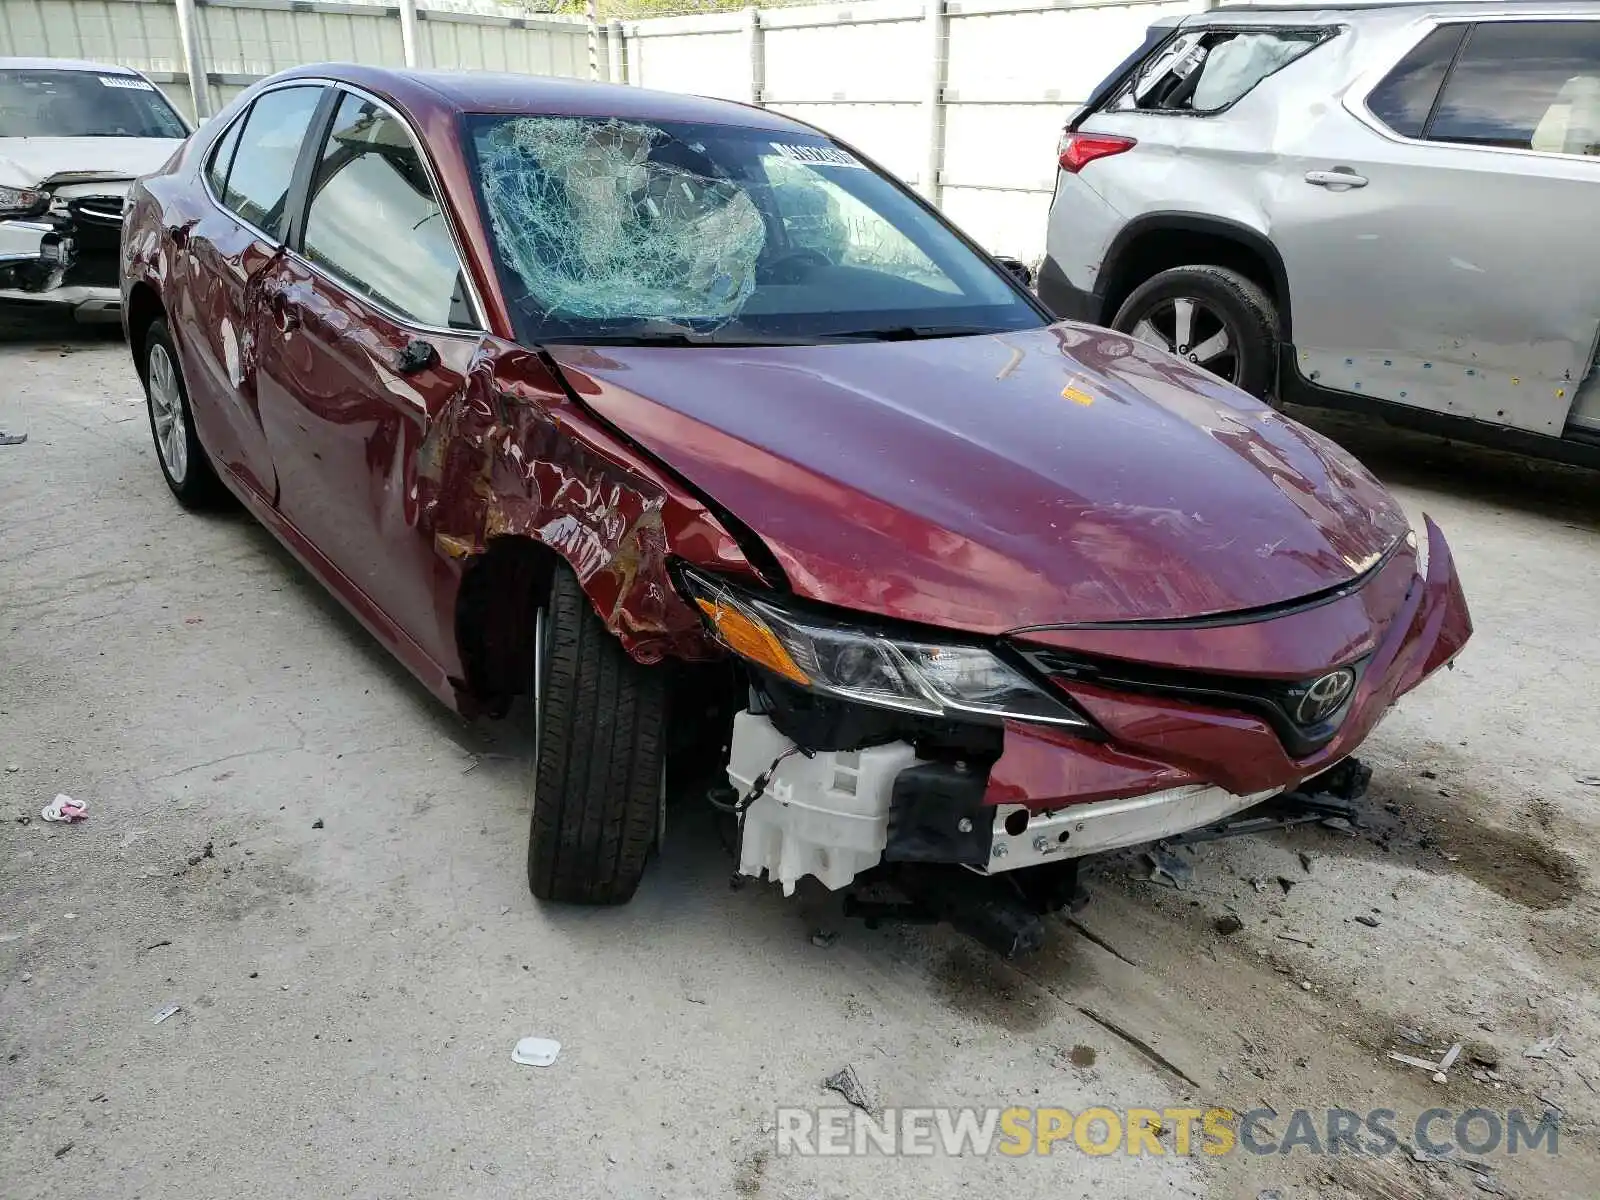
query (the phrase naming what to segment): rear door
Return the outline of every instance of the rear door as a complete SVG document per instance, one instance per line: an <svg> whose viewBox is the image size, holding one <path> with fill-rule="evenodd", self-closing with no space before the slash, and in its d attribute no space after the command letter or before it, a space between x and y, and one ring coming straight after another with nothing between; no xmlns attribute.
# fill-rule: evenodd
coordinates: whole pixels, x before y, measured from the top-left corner
<svg viewBox="0 0 1600 1200"><path fill-rule="evenodd" d="M1600 208L1600 20L1494 20L1414 25L1404 56L1353 87L1338 121L1322 122L1295 152L1273 210L1273 235L1288 272L1299 372L1322 386L1549 435L1561 436L1594 353L1600 322Z"/></svg>
<svg viewBox="0 0 1600 1200"><path fill-rule="evenodd" d="M290 236L294 250L276 264L265 282L258 311L261 415L279 478L279 510L347 580L435 663L455 672L452 618L456 577L418 525L417 451L444 406L460 391L482 335L481 307L466 282L457 243L428 164L405 120L375 99L342 91L309 169L305 213Z"/></svg>
<svg viewBox="0 0 1600 1200"><path fill-rule="evenodd" d="M214 458L270 504L275 492L275 476L258 406L257 353L251 327L254 298L264 275L282 255L289 185L294 165L325 88L316 84L284 87L263 93L216 142L201 174L213 204L203 206L201 219L177 233L186 247L187 281L175 294L179 345L199 436Z"/></svg>

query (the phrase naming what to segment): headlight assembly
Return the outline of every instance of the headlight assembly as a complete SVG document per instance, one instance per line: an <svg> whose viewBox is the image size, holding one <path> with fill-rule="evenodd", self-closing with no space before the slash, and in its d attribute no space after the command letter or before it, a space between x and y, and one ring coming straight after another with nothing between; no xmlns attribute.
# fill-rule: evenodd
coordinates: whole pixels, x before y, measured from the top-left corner
<svg viewBox="0 0 1600 1200"><path fill-rule="evenodd" d="M22 189L4 186L0 186L0 217L9 218L34 216L44 212L48 206L49 198L45 192L33 189Z"/></svg>
<svg viewBox="0 0 1600 1200"><path fill-rule="evenodd" d="M911 640L786 612L772 601L738 590L688 569L680 573L708 625L724 645L745 659L802 688L868 705L943 718L999 724L1005 718L1090 730L1095 727L1063 698L1052 696L991 652L979 646Z"/></svg>

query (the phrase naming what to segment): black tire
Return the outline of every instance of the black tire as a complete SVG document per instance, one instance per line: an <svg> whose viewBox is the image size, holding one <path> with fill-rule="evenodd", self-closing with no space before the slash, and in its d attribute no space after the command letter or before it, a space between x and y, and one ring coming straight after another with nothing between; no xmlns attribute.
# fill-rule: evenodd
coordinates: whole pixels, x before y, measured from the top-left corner
<svg viewBox="0 0 1600 1200"><path fill-rule="evenodd" d="M1279 320L1276 304L1259 285L1235 271L1212 265L1193 265L1168 269L1153 276L1132 292L1118 310L1111 327L1131 335L1142 321L1157 319L1176 300L1192 300L1226 328L1235 355L1215 368L1200 362L1196 363L1261 399L1269 398L1276 382ZM1167 346L1172 351L1195 362L1194 346Z"/></svg>
<svg viewBox="0 0 1600 1200"><path fill-rule="evenodd" d="M143 337L133 348L140 376L146 390L147 409L157 462L170 489L181 505L190 509L209 509L225 505L230 497L217 475L196 433L180 359L166 322L158 318L147 327ZM157 362L157 355L163 356L176 392L175 400L182 419L182 429L173 433L182 438L182 455L179 467L169 464L169 448L162 443L167 428L159 428L158 407L167 412L171 411L157 393L165 393L164 381L167 377Z"/></svg>
<svg viewBox="0 0 1600 1200"><path fill-rule="evenodd" d="M626 903L634 894L657 836L665 749L665 669L638 665L599 618L572 572L564 565L556 568L542 617L542 650L536 657L536 757L528 865L530 891L541 900L600 905Z"/></svg>

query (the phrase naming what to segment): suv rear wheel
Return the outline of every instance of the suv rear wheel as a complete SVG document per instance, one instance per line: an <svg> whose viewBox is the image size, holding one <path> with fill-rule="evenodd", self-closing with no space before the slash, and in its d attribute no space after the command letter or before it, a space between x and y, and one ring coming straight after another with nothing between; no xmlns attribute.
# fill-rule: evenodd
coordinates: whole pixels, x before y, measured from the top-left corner
<svg viewBox="0 0 1600 1200"><path fill-rule="evenodd" d="M1186 359L1259 398L1268 398L1274 382L1278 339L1278 315L1274 302L1257 284L1235 271L1211 265L1191 265L1164 270L1144 282L1125 301L1112 321L1113 328Z"/></svg>
<svg viewBox="0 0 1600 1200"><path fill-rule="evenodd" d="M651 849L659 839L664 787L665 671L636 663L597 615L572 571L563 565L555 569L548 599L536 616L533 698L536 755L528 865L530 890L540 899L590 904L621 904L633 897Z"/></svg>

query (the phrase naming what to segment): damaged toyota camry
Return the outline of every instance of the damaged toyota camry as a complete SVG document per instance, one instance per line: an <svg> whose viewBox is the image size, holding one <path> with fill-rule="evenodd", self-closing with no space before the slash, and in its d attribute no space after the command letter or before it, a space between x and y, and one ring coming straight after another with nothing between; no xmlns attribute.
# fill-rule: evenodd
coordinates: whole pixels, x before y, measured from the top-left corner
<svg viewBox="0 0 1600 1200"><path fill-rule="evenodd" d="M899 183L850 148L798 120L738 104L563 80L321 66L278 76L246 92L133 193L123 244L124 315L166 483L185 506L235 495L442 700L465 715L526 721L532 739L529 883L539 898L590 903L627 901L663 833L669 779L714 778L710 802L737 814L739 871L792 889L806 875L835 890L883 880L913 908L958 920L1006 951L1035 943L1028 915L1071 903L1081 856L1215 825L1280 793L1323 791L1395 701L1457 655L1472 629L1448 545L1430 521L1417 530L1363 466L1331 442L1176 356L1102 328L1053 321L1018 281Z"/></svg>

